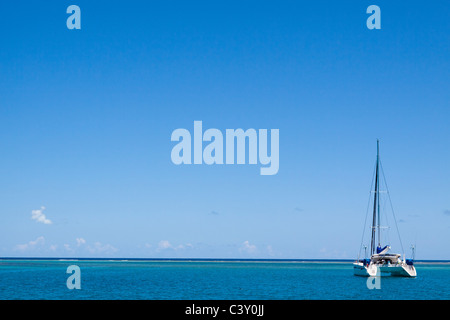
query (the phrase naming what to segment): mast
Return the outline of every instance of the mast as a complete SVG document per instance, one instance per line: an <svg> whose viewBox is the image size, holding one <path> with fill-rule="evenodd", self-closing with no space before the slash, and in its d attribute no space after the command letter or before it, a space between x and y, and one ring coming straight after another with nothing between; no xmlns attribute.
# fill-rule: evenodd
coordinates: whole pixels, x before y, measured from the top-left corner
<svg viewBox="0 0 450 320"><path fill-rule="evenodd" d="M375 185L374 198L373 215L372 226L371 247L371 254L372 256L375 252L375 230L377 223L377 205L378 207L378 224L379 222L379 201L378 197L379 185L379 141L377 138L377 153L376 168ZM378 239L380 242L380 235L378 235ZM379 227L378 230L380 232Z"/></svg>
<svg viewBox="0 0 450 320"><path fill-rule="evenodd" d="M380 190L380 179L378 179L377 192L378 195L377 200L377 206L378 210L377 219L378 239L378 246L381 247L381 223L380 204L380 195L378 194ZM379 142L377 138L377 166L380 162L379 151Z"/></svg>

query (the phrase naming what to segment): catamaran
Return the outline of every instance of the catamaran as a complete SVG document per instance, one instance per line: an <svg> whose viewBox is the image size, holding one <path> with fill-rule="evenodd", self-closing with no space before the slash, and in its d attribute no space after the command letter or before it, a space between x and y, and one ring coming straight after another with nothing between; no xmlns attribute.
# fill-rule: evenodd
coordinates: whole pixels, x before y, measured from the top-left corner
<svg viewBox="0 0 450 320"><path fill-rule="evenodd" d="M377 139L377 156L375 168L375 183L373 192L374 196L372 221L371 230L370 259L365 258L360 260L359 254L357 260L353 263L354 271L354 275L359 276L383 276L388 275L393 276L416 277L417 273L414 264L413 259L406 259L403 253L403 260L400 253L388 253L391 248L388 244L382 246L381 231L384 227L380 225L381 218L380 211L380 193L385 192L389 194L388 190L384 191L380 191L380 174L383 171L381 165L379 153L379 142ZM366 251L367 246L364 246ZM384 173L382 175L384 179Z"/></svg>

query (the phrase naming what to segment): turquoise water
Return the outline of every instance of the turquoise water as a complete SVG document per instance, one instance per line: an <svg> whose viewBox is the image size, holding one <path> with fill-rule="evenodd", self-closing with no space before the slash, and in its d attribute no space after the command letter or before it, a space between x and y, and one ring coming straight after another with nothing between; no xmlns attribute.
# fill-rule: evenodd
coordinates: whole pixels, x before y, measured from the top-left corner
<svg viewBox="0 0 450 320"><path fill-rule="evenodd" d="M450 299L450 263L417 263L416 267L418 274L418 278L403 278L383 277L380 281L380 289L367 289L367 278L353 276L352 262L307 262L285 261L124 261L88 260L70 261L48 260L0 260L0 299L46 299L55 300L102 299L125 300L133 299L170 300L254 300L300 300L304 299L337 300L383 299L390 300L425 300ZM80 276L81 289L68 289L66 284L67 278L71 275L65 272L70 265L80 266Z"/></svg>

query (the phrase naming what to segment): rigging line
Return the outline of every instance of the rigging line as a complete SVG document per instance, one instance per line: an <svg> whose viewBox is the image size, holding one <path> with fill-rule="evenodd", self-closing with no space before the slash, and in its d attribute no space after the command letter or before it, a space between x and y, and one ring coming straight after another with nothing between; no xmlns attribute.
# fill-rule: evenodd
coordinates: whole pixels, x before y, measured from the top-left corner
<svg viewBox="0 0 450 320"><path fill-rule="evenodd" d="M389 222L389 218L387 214L386 213L383 217L385 221L386 224L384 225L386 226L384 234L384 238L386 238L385 243L388 245L392 244L391 243L390 238L390 230L389 226L390 226ZM383 200L383 212L386 212L386 204L387 202L384 198ZM384 223L383 221L382 223Z"/></svg>
<svg viewBox="0 0 450 320"><path fill-rule="evenodd" d="M370 183L369 197L366 212L364 225L363 232L361 240L360 247L357 260L359 261L360 256L363 242L364 240L365 231L366 227L369 208L371 200L371 195L372 187L374 179L376 166L374 166L372 178L371 185Z"/></svg>
<svg viewBox="0 0 450 320"><path fill-rule="evenodd" d="M383 181L384 180L387 192L389 201L394 219L395 224L396 228L400 243L401 249L402 247L402 251L404 254L404 250L400 235L399 229L398 228L397 221L393 207L391 199L390 194L386 180L384 173L383 167L380 161L380 166L383 177Z"/></svg>
<svg viewBox="0 0 450 320"><path fill-rule="evenodd" d="M416 247L417 237L417 233L416 231L414 243L414 248L412 254L412 259L415 260Z"/></svg>

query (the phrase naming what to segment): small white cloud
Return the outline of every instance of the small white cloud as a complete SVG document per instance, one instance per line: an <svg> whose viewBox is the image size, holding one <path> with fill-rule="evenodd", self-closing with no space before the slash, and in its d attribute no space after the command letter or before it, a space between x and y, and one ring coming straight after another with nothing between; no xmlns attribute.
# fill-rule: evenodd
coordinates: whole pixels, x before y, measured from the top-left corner
<svg viewBox="0 0 450 320"><path fill-rule="evenodd" d="M19 244L15 246L16 250L23 251L24 251L36 248L37 247L44 244L45 243L45 239L42 235L35 240L33 241L29 241L28 243L24 244Z"/></svg>
<svg viewBox="0 0 450 320"><path fill-rule="evenodd" d="M274 254L274 253L273 249L271 245L267 245L267 251L270 256L273 256Z"/></svg>
<svg viewBox="0 0 450 320"><path fill-rule="evenodd" d="M83 238L76 238L77 246L80 246L86 243L86 240Z"/></svg>
<svg viewBox="0 0 450 320"><path fill-rule="evenodd" d="M250 244L248 240L246 241L244 241L239 250L240 252L244 252L250 254L255 253L257 249L258 248L254 245Z"/></svg>
<svg viewBox="0 0 450 320"><path fill-rule="evenodd" d="M163 249L173 248L172 247L172 246L168 240L161 240L158 245L158 249L162 250Z"/></svg>
<svg viewBox="0 0 450 320"><path fill-rule="evenodd" d="M43 205L40 209L36 210L32 210L31 215L32 215L31 217L32 219L37 221L38 222L46 224L51 224L52 222L51 220L47 219L43 212L45 209L45 207Z"/></svg>

